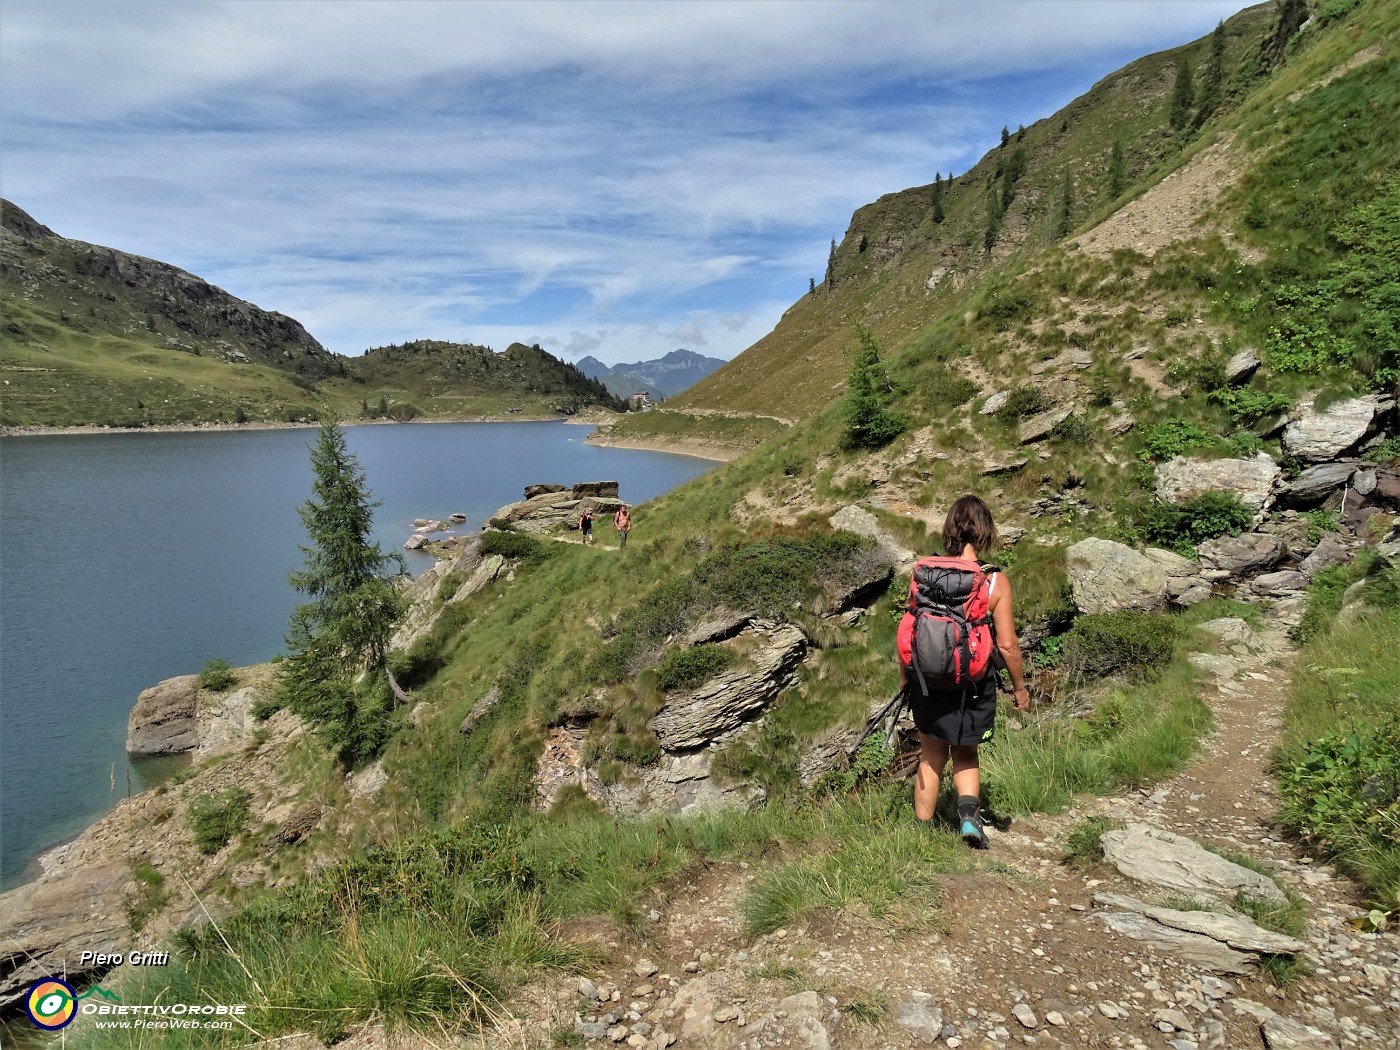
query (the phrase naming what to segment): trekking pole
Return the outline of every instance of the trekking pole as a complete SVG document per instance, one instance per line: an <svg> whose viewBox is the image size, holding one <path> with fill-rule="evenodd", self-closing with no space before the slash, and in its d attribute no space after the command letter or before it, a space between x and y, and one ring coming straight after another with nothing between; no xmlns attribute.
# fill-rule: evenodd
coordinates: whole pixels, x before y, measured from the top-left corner
<svg viewBox="0 0 1400 1050"><path fill-rule="evenodd" d="M876 728L890 721L897 721L902 705L906 698L906 693L902 690L895 694L873 718L869 719L866 730L848 751L848 757L853 756L870 736L874 733ZM885 731L888 736L889 730L888 726Z"/></svg>

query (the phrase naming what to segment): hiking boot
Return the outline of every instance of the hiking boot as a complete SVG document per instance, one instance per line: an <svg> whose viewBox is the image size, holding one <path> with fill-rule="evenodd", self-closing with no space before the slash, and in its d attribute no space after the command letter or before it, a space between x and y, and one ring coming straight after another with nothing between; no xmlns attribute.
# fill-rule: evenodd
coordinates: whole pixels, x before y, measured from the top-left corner
<svg viewBox="0 0 1400 1050"><path fill-rule="evenodd" d="M989 843L984 831L984 824L979 803L976 798L960 798L958 804L959 832L965 843L970 847L976 849L988 849Z"/></svg>

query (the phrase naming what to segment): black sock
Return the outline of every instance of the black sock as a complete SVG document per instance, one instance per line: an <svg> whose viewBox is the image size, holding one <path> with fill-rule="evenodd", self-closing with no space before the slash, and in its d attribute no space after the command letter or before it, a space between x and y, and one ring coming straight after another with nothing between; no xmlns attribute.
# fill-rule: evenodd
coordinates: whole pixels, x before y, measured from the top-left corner
<svg viewBox="0 0 1400 1050"><path fill-rule="evenodd" d="M957 810L960 819L971 819L976 817L980 805L978 796L973 796L959 795L957 801Z"/></svg>

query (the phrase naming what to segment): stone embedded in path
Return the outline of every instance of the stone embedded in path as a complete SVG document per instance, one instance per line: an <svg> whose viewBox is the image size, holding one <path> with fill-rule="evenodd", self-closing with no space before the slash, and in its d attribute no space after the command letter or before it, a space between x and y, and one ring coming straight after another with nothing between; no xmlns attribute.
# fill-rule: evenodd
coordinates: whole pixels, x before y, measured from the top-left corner
<svg viewBox="0 0 1400 1050"><path fill-rule="evenodd" d="M1152 946L1204 969L1221 973L1242 974L1248 972L1258 961L1258 955L1237 951L1213 938L1165 926L1136 912L1112 911L1096 913L1089 918L1101 922L1119 934Z"/></svg>
<svg viewBox="0 0 1400 1050"><path fill-rule="evenodd" d="M1288 899L1271 879L1210 852L1191 840L1163 829L1140 824L1129 824L1126 828L1105 832L1101 838L1105 859L1129 878L1189 895L1200 894L1225 903L1233 901L1237 893L1269 903L1284 905Z"/></svg>
<svg viewBox="0 0 1400 1050"><path fill-rule="evenodd" d="M1305 950L1306 944L1301 940L1264 929L1245 916L1205 911L1186 911L1150 905L1129 896L1111 893L1097 893L1093 898L1095 904L1134 912L1171 928L1210 937L1240 951L1279 955L1293 955Z"/></svg>
<svg viewBox="0 0 1400 1050"><path fill-rule="evenodd" d="M906 1031L921 1045L934 1045L940 1040L944 1023L943 1014L932 995L921 991L912 991L908 1000L897 1007L894 1016L895 1023Z"/></svg>
<svg viewBox="0 0 1400 1050"><path fill-rule="evenodd" d="M1154 611L1161 608L1165 601L1167 573L1158 561L1120 543L1092 537L1073 544L1066 552L1067 573L1076 606L1084 613L1106 613L1124 609Z"/></svg>
<svg viewBox="0 0 1400 1050"><path fill-rule="evenodd" d="M1227 647L1242 646L1251 651L1257 651L1262 648L1262 641L1244 620L1237 617L1222 617L1199 624L1197 629L1212 635Z"/></svg>
<svg viewBox="0 0 1400 1050"><path fill-rule="evenodd" d="M1271 1050L1333 1050L1338 1045L1331 1036L1317 1029L1282 1016L1269 1008L1251 1000L1237 998L1228 1001L1237 1013L1253 1017L1258 1021L1267 1047Z"/></svg>

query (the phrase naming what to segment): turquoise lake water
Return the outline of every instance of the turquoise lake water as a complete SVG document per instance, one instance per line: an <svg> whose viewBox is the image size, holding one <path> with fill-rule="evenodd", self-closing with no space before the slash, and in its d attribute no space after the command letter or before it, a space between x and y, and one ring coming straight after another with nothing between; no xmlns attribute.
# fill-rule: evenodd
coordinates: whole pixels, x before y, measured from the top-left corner
<svg viewBox="0 0 1400 1050"><path fill-rule="evenodd" d="M169 771L169 762L128 762L124 749L128 714L140 691L167 677L198 672L215 655L235 665L265 661L281 650L288 616L299 597L286 582L306 539L296 512L310 494L309 448L315 430L288 430L31 437L0 439L0 888L16 885L37 853L74 835L123 796ZM415 518L467 514L462 533L476 532L494 510L521 497L525 484L619 480L623 500L641 504L714 467L714 462L687 457L586 445L587 427L554 423L428 423L349 427L345 435L379 501L375 530L385 549L400 550ZM415 574L432 565L429 556L404 552ZM633 539L645 538L645 510L637 516Z"/></svg>

